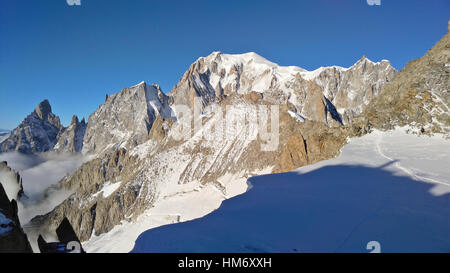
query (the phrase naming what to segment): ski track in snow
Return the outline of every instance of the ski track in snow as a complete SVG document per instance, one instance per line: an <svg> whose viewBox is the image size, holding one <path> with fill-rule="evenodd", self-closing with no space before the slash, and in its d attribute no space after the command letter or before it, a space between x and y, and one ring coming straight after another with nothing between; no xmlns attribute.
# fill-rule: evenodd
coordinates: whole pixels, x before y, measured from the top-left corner
<svg viewBox="0 0 450 273"><path fill-rule="evenodd" d="M379 155L394 163L393 164L394 166L404 172L408 175L414 178L419 181L429 182L439 184L446 186L450 186L450 184L443 182L430 178L418 175L413 171L401 165L398 160L392 158L383 153L381 146L383 139L383 133L379 132L376 132L377 136L377 138L375 142L376 146L376 150Z"/></svg>

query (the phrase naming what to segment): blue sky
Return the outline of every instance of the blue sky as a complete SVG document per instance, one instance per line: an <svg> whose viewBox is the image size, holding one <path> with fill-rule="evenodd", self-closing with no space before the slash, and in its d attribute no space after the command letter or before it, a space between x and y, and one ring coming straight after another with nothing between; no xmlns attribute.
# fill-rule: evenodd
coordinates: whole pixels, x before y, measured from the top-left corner
<svg viewBox="0 0 450 273"><path fill-rule="evenodd" d="M87 118L104 100L106 93L111 94L144 80L149 83L159 83L165 92L169 92L192 62L215 51L227 53L240 53L253 51L280 65L295 65L311 70L321 66L332 65L350 66L363 55L375 61L388 58L397 69L402 68L408 61L420 57L447 32L447 23L450 18L450 2L446 0L381 0L381 6L369 6L365 0L312 0L308 1L220 0L168 0L164 1L124 0L81 0L81 6L68 6L65 0L0 0L0 128L13 129L44 99L49 99L54 113L60 116L64 125L68 125L73 114Z"/></svg>

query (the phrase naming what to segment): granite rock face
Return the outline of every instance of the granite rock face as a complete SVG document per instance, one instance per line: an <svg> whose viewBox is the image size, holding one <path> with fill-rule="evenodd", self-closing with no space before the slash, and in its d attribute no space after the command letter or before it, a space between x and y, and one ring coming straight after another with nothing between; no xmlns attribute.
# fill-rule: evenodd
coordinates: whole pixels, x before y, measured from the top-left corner
<svg viewBox="0 0 450 273"><path fill-rule="evenodd" d="M169 98L163 93L158 85L148 85L143 82L130 88L125 88L121 92L108 96L105 102L90 116L86 130L82 152L86 154L89 153L101 153L107 150L115 150L122 147L131 148L143 143L147 140L151 127L157 116L167 118L172 115L168 102Z"/></svg>
<svg viewBox="0 0 450 273"><path fill-rule="evenodd" d="M53 114L48 100L43 100L38 106L30 115L28 115L20 125L12 131L9 137L1 143L1 152L10 152L15 151L27 154L51 151L56 144L58 134L62 131L63 127L60 122L59 117Z"/></svg>
<svg viewBox="0 0 450 273"><path fill-rule="evenodd" d="M57 137L58 141L56 145L54 146L53 151L59 152L74 153L78 153L82 151L84 137L87 125L83 118L80 123L77 116L74 114L70 125L62 130Z"/></svg>

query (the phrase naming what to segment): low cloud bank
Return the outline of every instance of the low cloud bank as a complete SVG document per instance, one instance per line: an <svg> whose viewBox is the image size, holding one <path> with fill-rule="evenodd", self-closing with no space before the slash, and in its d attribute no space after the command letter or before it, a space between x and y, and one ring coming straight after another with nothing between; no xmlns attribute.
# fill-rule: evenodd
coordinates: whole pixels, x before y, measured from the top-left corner
<svg viewBox="0 0 450 273"><path fill-rule="evenodd" d="M20 190L20 186L17 182L13 173L5 170L0 169L0 181L10 201L12 199L17 199L17 195Z"/></svg>
<svg viewBox="0 0 450 273"><path fill-rule="evenodd" d="M46 153L38 155L25 155L17 153L0 154L0 161L7 161L9 166L20 174L23 180L23 186L26 197L19 204L19 217L22 225L28 223L33 217L47 213L69 196L71 192L65 190L51 191L45 196L44 193L50 186L58 183L66 175L72 173L85 162L89 161L92 158L78 154L62 154ZM2 172L0 175L0 181L9 181L10 179L7 173Z"/></svg>

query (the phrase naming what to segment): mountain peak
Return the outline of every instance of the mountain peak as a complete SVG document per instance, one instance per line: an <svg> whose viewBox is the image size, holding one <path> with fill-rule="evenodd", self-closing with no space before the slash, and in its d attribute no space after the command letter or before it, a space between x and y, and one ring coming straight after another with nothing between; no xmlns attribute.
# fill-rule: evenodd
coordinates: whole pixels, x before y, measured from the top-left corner
<svg viewBox="0 0 450 273"><path fill-rule="evenodd" d="M73 115L71 122L71 124L78 124L79 122L77 115Z"/></svg>
<svg viewBox="0 0 450 273"><path fill-rule="evenodd" d="M1 143L1 152L15 151L27 154L46 152L52 150L57 141L58 134L64 129L60 122L60 118L52 113L52 109L48 100L43 100L30 115L29 115L14 129L9 137Z"/></svg>
<svg viewBox="0 0 450 273"><path fill-rule="evenodd" d="M374 63L369 59L368 59L366 55L364 55L354 64L365 63L365 62Z"/></svg>
<svg viewBox="0 0 450 273"><path fill-rule="evenodd" d="M366 64L377 65L386 63L390 66L392 67L392 65L389 60L384 59L378 62L375 62L366 57L366 55L363 55L354 65L349 68L356 67L360 66L358 65Z"/></svg>
<svg viewBox="0 0 450 273"><path fill-rule="evenodd" d="M39 104L35 110L36 114L38 115L41 120L43 120L47 119L48 114L52 113L51 105L47 99L46 99L40 103Z"/></svg>
<svg viewBox="0 0 450 273"><path fill-rule="evenodd" d="M141 82L129 88L133 88L142 86L146 86L146 82L145 81L141 81Z"/></svg>

